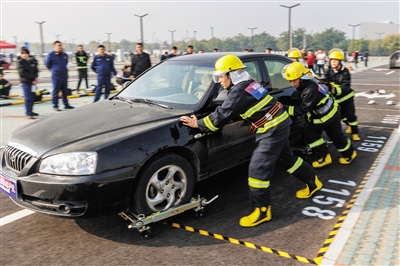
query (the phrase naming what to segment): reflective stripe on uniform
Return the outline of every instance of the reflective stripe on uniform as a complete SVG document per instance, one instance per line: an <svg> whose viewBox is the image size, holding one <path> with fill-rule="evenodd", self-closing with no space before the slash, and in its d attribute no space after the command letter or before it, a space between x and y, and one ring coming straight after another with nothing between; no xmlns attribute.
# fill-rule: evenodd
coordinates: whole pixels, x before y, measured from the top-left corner
<svg viewBox="0 0 400 266"><path fill-rule="evenodd" d="M79 69L83 69L88 67L86 66L77 66L76 68Z"/></svg>
<svg viewBox="0 0 400 266"><path fill-rule="evenodd" d="M347 121L347 123L351 126L357 126L358 125L358 121L357 120L353 122L351 122Z"/></svg>
<svg viewBox="0 0 400 266"><path fill-rule="evenodd" d="M293 166L289 169L286 171L290 174L294 174L292 173L294 172L302 165L303 161L303 159L299 157L298 158Z"/></svg>
<svg viewBox="0 0 400 266"><path fill-rule="evenodd" d="M290 116L288 114L285 110L281 115L266 123L262 126L263 127L258 128L256 133L259 134L264 133L271 128L274 127L278 125L284 121Z"/></svg>
<svg viewBox="0 0 400 266"><path fill-rule="evenodd" d="M213 131L217 131L218 129L218 128L214 126L214 125L210 119L209 116L205 117L203 120L205 125L209 130Z"/></svg>
<svg viewBox="0 0 400 266"><path fill-rule="evenodd" d="M335 100L334 103L334 105L331 111L326 115L318 119L313 119L313 123L316 124L322 124L329 120L331 118L335 115L338 109L338 104Z"/></svg>
<svg viewBox="0 0 400 266"><path fill-rule="evenodd" d="M342 149L338 149L338 152L343 152L347 150L351 147L351 142L349 138L347 138L347 145Z"/></svg>
<svg viewBox="0 0 400 266"><path fill-rule="evenodd" d="M325 139L321 138L319 139L314 142L309 144L310 149L311 148L313 148L323 145L325 143Z"/></svg>
<svg viewBox="0 0 400 266"><path fill-rule="evenodd" d="M330 95L326 95L317 105L318 106L322 104L325 104L326 102L330 97Z"/></svg>
<svg viewBox="0 0 400 266"><path fill-rule="evenodd" d="M351 98L352 97L354 97L354 91L352 91L352 92L343 97L339 99L336 99L337 102L340 103L345 101Z"/></svg>
<svg viewBox="0 0 400 266"><path fill-rule="evenodd" d="M290 116L294 116L294 106L289 106L288 109L288 113Z"/></svg>
<svg viewBox="0 0 400 266"><path fill-rule="evenodd" d="M248 179L248 185L253 188L268 188L270 185L270 181L263 181L250 177Z"/></svg>
<svg viewBox="0 0 400 266"><path fill-rule="evenodd" d="M248 109L245 113L239 115L244 119L250 118L255 112L256 112L260 110L266 106L273 98L272 96L268 95L265 98L252 107Z"/></svg>

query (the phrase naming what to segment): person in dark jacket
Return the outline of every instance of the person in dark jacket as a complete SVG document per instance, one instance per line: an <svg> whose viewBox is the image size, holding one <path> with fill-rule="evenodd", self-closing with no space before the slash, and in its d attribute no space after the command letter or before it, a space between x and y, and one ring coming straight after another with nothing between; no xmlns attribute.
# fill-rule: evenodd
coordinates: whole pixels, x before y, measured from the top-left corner
<svg viewBox="0 0 400 266"><path fill-rule="evenodd" d="M75 108L69 105L67 95L69 94L67 86L68 82L68 67L67 69L68 61L68 56L63 50L62 43L59 41L54 41L54 51L50 52L47 56L45 63L46 67L52 72L52 81L53 85L52 98L53 108L57 111L61 111L58 106L59 100L59 92L62 91L62 100L66 110Z"/></svg>
<svg viewBox="0 0 400 266"><path fill-rule="evenodd" d="M369 54L369 50L365 50L364 55L365 67L368 67Z"/></svg>
<svg viewBox="0 0 400 266"><path fill-rule="evenodd" d="M167 58L171 58L177 56L177 47L175 46L173 46L171 50L170 54L168 54Z"/></svg>
<svg viewBox="0 0 400 266"><path fill-rule="evenodd" d="M352 134L353 141L359 141L361 140L358 134L358 122L355 113L354 96L354 92L351 87L351 78L349 70L341 63L344 59L344 54L342 50L335 48L329 52L329 56L330 63L328 68L325 73L325 79L329 84L332 94L340 106L341 117L344 123L348 125L348 128L345 133Z"/></svg>
<svg viewBox="0 0 400 266"><path fill-rule="evenodd" d="M168 52L163 52L165 53L161 55L160 58L160 62L168 58Z"/></svg>
<svg viewBox="0 0 400 266"><path fill-rule="evenodd" d="M131 66L124 66L122 73L122 75L117 75L117 83L122 86L123 86L125 82L129 82L129 81L133 80L133 76L131 74Z"/></svg>
<svg viewBox="0 0 400 266"><path fill-rule="evenodd" d="M103 84L105 87L105 93L104 95L105 99L108 99L110 93L111 87L111 72L116 76L116 71L114 67L114 61L112 57L105 53L105 47L102 45L98 45L98 55L95 56L91 65L91 69L97 74L97 81L98 83L95 90L95 97L94 102L98 102L102 94L102 90Z"/></svg>
<svg viewBox="0 0 400 266"><path fill-rule="evenodd" d="M151 67L151 62L149 54L145 53L143 50L143 44L141 43L137 43L136 46L136 54L133 55L132 60L131 69L131 73L133 76L135 78L145 71L149 68Z"/></svg>
<svg viewBox="0 0 400 266"><path fill-rule="evenodd" d="M350 164L355 158L357 154L351 143L350 139L345 137L340 124L341 120L338 104L318 82L311 71L304 67L300 62L294 62L285 66L282 71L283 77L291 83L291 85L297 89L297 93L291 97L296 98L301 102L299 104L286 107L290 116L299 117L306 116L309 121L306 134L306 140L311 149L312 147L313 155L317 160L312 162L313 168L320 168L333 163L327 147L325 141L322 137L322 131L325 131L343 157L339 159L339 164Z"/></svg>
<svg viewBox="0 0 400 266"><path fill-rule="evenodd" d="M38 114L33 111L33 105L35 97L35 89L31 87L36 85L38 81L38 71L37 64L29 59L30 55L29 50L24 47L21 51L21 58L18 62L18 70L24 94L24 103L26 111L26 115L33 120Z"/></svg>
<svg viewBox="0 0 400 266"><path fill-rule="evenodd" d="M5 98L6 98L10 95L9 94L11 88L11 85L7 80L3 78L3 74L0 74L0 97Z"/></svg>
<svg viewBox="0 0 400 266"><path fill-rule="evenodd" d="M83 50L83 46L79 44L78 49L75 55L76 59L77 67L76 67L78 71L79 75L79 80L77 86L77 91L79 92L80 85L82 80L85 79L86 87L86 89L90 87L88 85L88 81L87 68L88 68L87 64L89 57L87 53Z"/></svg>
<svg viewBox="0 0 400 266"><path fill-rule="evenodd" d="M244 227L252 227L272 219L271 209L270 180L274 172L275 163L279 162L286 169L288 173L293 175L306 184L306 188L299 190L296 194L296 198L308 198L323 187L318 178L316 171L299 157L294 156L288 140L290 132L291 119L280 103L268 93L266 89L251 78L241 60L236 55L225 55L215 63L214 82L220 83L223 88L228 90L227 98L212 114L198 120L195 115L180 117L185 126L196 128L205 133L214 132L219 130L233 119L240 117L248 122L250 126L249 132L256 133L256 147L250 160L248 183L250 191L250 202L253 212L249 215L241 218L239 224Z"/></svg>

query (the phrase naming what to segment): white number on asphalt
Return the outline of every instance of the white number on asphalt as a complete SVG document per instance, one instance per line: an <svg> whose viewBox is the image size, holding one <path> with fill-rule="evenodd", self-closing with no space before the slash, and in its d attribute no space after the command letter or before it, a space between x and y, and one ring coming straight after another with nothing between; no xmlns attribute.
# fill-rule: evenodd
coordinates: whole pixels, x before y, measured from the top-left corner
<svg viewBox="0 0 400 266"><path fill-rule="evenodd" d="M338 184L351 186L355 186L357 184L353 181L349 181L351 180L345 182L341 181L333 180L328 180L328 182L334 183Z"/></svg>
<svg viewBox="0 0 400 266"><path fill-rule="evenodd" d="M386 115L384 119L383 118L382 123L391 124L398 124L398 123L400 119L400 115L392 115L388 114L390 115Z"/></svg>
<svg viewBox="0 0 400 266"><path fill-rule="evenodd" d="M346 200L330 197L326 197L326 201L321 200L325 198L325 196L321 195L320 195L313 197L313 201L316 203L324 205L329 205L335 203L333 202L337 202L336 207L342 207L344 205L345 201Z"/></svg>
<svg viewBox="0 0 400 266"><path fill-rule="evenodd" d="M330 210L321 210L321 209L317 207L310 206L305 208L304 208L302 212L304 215L311 216L316 216L319 218L327 220L335 217L336 213Z"/></svg>
<svg viewBox="0 0 400 266"><path fill-rule="evenodd" d="M361 151L372 152L377 152L380 150L377 148L382 148L383 144L385 143L386 137L382 137L368 136L369 139L365 139L363 143L361 143L361 147L356 148ZM377 144L377 143L381 143L382 144Z"/></svg>
<svg viewBox="0 0 400 266"><path fill-rule="evenodd" d="M349 194L351 193L347 190L343 189L340 190L342 191L332 190L323 188L320 190L326 192L336 194L347 196L351 195Z"/></svg>

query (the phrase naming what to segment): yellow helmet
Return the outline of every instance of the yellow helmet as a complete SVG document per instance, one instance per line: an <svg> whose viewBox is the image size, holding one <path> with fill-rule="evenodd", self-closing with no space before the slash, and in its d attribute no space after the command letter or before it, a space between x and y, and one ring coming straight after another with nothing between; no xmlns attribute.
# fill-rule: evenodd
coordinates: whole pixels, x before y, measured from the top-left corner
<svg viewBox="0 0 400 266"><path fill-rule="evenodd" d="M215 70L213 74L216 75L220 76L227 73L231 71L236 71L234 70L242 69L246 67L243 63L237 56L230 54L228 54L218 59L215 64Z"/></svg>
<svg viewBox="0 0 400 266"><path fill-rule="evenodd" d="M299 49L295 48L292 48L288 50L288 57L291 58L297 59L301 57L301 53Z"/></svg>
<svg viewBox="0 0 400 266"><path fill-rule="evenodd" d="M313 77L313 74L307 69L299 62L294 62L290 64L287 64L282 70L282 75L285 79L289 81L294 80L301 78L305 78L309 79Z"/></svg>
<svg viewBox="0 0 400 266"><path fill-rule="evenodd" d="M342 50L337 48L334 48L330 50L328 54L328 58L331 59L344 60L344 54Z"/></svg>

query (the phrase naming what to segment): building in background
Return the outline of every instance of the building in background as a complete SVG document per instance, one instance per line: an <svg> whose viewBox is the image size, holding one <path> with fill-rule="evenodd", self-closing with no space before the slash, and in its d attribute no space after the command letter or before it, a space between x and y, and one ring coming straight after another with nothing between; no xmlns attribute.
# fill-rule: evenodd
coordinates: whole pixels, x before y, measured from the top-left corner
<svg viewBox="0 0 400 266"><path fill-rule="evenodd" d="M388 20L381 23L365 22L361 22L360 25L360 39L362 38L370 40L377 40L379 39L379 35L376 33L384 33L380 35L380 40L391 34L399 34L400 32L400 25Z"/></svg>

